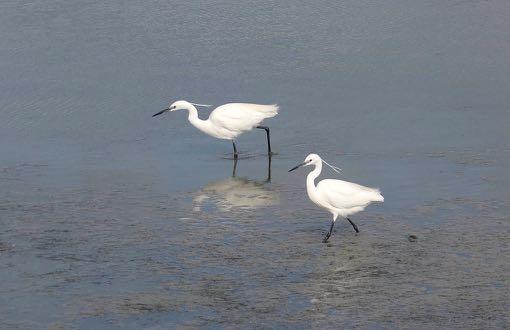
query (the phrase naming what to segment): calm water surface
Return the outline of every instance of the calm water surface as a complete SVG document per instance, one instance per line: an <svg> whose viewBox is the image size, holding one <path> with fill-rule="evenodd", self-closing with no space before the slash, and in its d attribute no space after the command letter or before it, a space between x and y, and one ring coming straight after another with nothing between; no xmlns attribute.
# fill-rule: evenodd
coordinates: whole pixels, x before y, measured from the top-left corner
<svg viewBox="0 0 510 330"><path fill-rule="evenodd" d="M501 328L510 327L510 173L510 2L501 0L471 1L317 1L307 4L292 1L239 3L232 1L205 2L139 1L7 1L0 2L0 313L0 328L78 328L89 329L194 327L361 328ZM189 125L183 112L151 119L151 115L178 98L217 105L231 101L278 103L282 113L269 121L275 150L269 178L264 132L255 131L241 137L237 143L243 154L234 177L230 143L209 138ZM287 174L287 170L313 151L344 169L341 178L381 188L387 201L353 217L362 232L356 235L348 223L339 222L329 244L320 243L331 217L308 201L304 188L306 169ZM408 241L409 234L419 237L415 242Z"/></svg>

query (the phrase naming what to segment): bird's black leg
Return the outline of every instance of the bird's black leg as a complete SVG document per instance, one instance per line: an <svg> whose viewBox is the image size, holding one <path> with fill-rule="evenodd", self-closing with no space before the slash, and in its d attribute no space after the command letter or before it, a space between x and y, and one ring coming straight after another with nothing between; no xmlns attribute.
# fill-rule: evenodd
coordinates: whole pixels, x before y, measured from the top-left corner
<svg viewBox="0 0 510 330"><path fill-rule="evenodd" d="M267 138L268 154L269 155L271 155L272 154L270 140L270 132L269 127L265 126L257 126L258 129L264 129L266 132Z"/></svg>
<svg viewBox="0 0 510 330"><path fill-rule="evenodd" d="M269 154L268 157L268 164L267 177L266 182L270 182L271 180L271 154Z"/></svg>
<svg viewBox="0 0 510 330"><path fill-rule="evenodd" d="M232 140L233 148L234 152L233 157L236 161L238 157L238 154L235 142L233 141L235 140Z"/></svg>
<svg viewBox="0 0 510 330"><path fill-rule="evenodd" d="M358 229L357 225L348 218L346 218L352 226L356 232L357 233L359 233L359 229Z"/></svg>
<svg viewBox="0 0 510 330"><path fill-rule="evenodd" d="M233 161L233 166L232 177L236 178L234 177L236 177L236 173L237 161L238 161L236 157Z"/></svg>
<svg viewBox="0 0 510 330"><path fill-rule="evenodd" d="M327 242L330 237L332 233L333 228L335 223L334 219L331 224L329 232L327 233L322 242L325 243Z"/></svg>

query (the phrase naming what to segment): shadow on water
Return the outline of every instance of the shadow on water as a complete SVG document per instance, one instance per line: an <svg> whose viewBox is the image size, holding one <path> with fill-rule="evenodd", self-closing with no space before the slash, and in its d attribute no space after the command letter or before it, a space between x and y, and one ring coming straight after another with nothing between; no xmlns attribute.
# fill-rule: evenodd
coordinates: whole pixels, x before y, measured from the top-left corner
<svg viewBox="0 0 510 330"><path fill-rule="evenodd" d="M210 182L194 194L193 202L193 210L197 212L202 210L207 211L211 211L211 207L217 208L216 210L224 212L244 210L252 210L264 207L278 205L280 201L278 192L270 189L268 185L271 181L271 158L269 155L267 165L267 177L263 180L255 180L244 177L239 177L236 175L238 163L238 159L234 159L232 165L232 176L222 180Z"/></svg>

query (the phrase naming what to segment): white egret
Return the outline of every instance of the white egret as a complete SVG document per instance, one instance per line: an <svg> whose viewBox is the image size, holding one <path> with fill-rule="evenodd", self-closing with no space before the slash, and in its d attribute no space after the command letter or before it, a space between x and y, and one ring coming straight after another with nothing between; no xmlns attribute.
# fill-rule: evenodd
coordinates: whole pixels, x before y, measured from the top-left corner
<svg viewBox="0 0 510 330"><path fill-rule="evenodd" d="M314 181L321 173L323 162L337 172L340 169L329 164L316 154L309 154L306 158L304 162L289 170L290 172L302 166L314 165L315 169L308 174L306 182L307 192L310 200L319 206L327 210L334 216L329 231L324 238L322 242L326 243L331 235L336 219L340 216L346 218L358 234L359 231L358 226L347 217L361 211L372 202L383 202L384 198L378 189L366 187L358 184L340 180L330 179L321 180L316 186Z"/></svg>
<svg viewBox="0 0 510 330"><path fill-rule="evenodd" d="M238 155L235 140L239 135L254 128L265 129L267 137L268 154L271 155L270 132L268 127L260 125L264 119L276 116L278 112L278 107L276 104L270 105L264 105L244 103L230 103L219 106L211 112L207 120L203 120L198 117L198 112L196 106L210 106L208 105L195 104L181 100L173 103L167 108L153 115L155 117L168 111L185 110L189 111L188 119L191 124L203 132L216 138L230 140L232 141L234 152L234 159L238 159Z"/></svg>

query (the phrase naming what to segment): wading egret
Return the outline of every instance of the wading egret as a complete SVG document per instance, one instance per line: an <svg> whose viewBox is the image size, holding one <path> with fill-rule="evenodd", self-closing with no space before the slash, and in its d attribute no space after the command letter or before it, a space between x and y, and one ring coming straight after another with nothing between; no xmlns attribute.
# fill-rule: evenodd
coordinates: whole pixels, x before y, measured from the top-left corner
<svg viewBox="0 0 510 330"><path fill-rule="evenodd" d="M307 192L310 200L319 206L327 210L334 216L329 231L324 238L322 242L326 243L331 235L336 219L340 216L348 220L356 232L359 232L358 226L347 217L361 211L372 202L383 202L384 198L378 189L366 187L358 184L340 180L330 179L321 180L316 186L314 181L321 173L323 162L337 172L340 169L331 165L323 160L316 154L309 154L306 158L304 162L289 170L290 172L302 166L314 165L315 169L308 174L306 182Z"/></svg>
<svg viewBox="0 0 510 330"><path fill-rule="evenodd" d="M216 138L230 140L232 141L234 152L234 159L238 159L238 155L235 140L239 135L254 128L264 129L266 131L268 151L268 155L272 155L270 141L270 132L268 127L260 125L264 119L276 116L278 112L278 105L264 105L244 103L230 103L219 106L211 112L207 120L203 120L198 117L198 112L196 106L210 106L207 105L196 104L181 100L173 103L167 108L153 115L155 117L168 111L185 110L189 111L188 119L191 124L203 132Z"/></svg>

